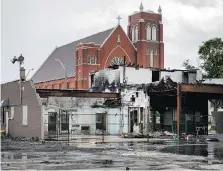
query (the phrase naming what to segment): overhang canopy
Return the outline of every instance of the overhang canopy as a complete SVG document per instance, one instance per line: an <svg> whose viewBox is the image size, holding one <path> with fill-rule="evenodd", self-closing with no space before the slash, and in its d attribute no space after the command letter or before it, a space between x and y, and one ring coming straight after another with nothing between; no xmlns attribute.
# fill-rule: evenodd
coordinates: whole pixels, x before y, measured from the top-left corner
<svg viewBox="0 0 223 171"><path fill-rule="evenodd" d="M196 95L209 100L213 99L217 99L222 100L223 98L223 85L211 84L193 83L194 84L179 83L173 82L169 77L165 82L163 78L159 83L152 83L148 85L147 90L147 94L150 96L177 96L177 86L180 86L180 92L183 94L187 94L187 95L191 94Z"/></svg>
<svg viewBox="0 0 223 171"><path fill-rule="evenodd" d="M51 96L58 97L74 97L97 98L111 98L109 99L116 98L120 98L120 93L113 93L95 92L91 92L84 90L69 90L51 89L36 89L36 91L39 95L42 98L46 98Z"/></svg>

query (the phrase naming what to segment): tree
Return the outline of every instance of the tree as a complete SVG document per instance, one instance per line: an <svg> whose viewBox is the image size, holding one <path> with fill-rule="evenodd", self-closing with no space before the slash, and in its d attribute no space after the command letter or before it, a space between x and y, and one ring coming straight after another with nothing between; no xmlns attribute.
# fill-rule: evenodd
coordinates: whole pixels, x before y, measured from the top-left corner
<svg viewBox="0 0 223 171"><path fill-rule="evenodd" d="M189 70L197 69L194 67L196 66L191 65L189 59L188 59L184 61L182 66L186 69Z"/></svg>
<svg viewBox="0 0 223 171"><path fill-rule="evenodd" d="M200 46L198 51L199 57L200 58L202 62L201 67L203 69L204 73L203 72L203 77L210 78L223 78L223 42L221 38L214 38L205 42ZM223 105L223 102L220 100L210 100L214 105L214 110L216 111L219 107ZM195 69L195 67L191 65L189 59L183 62L183 67L185 67L187 69Z"/></svg>
<svg viewBox="0 0 223 171"><path fill-rule="evenodd" d="M205 77L210 78L223 78L223 42L221 38L214 38L204 42L199 48L199 52L198 50L199 57L202 61L203 62L201 66L205 73Z"/></svg>
<svg viewBox="0 0 223 171"><path fill-rule="evenodd" d="M208 78L223 78L223 40L220 38L214 38L204 42L199 48L199 52L198 50L199 57L202 61L203 63L201 66L205 72L205 77ZM214 105L214 111L217 111L218 108L223 105L222 101L220 100L211 100L211 101Z"/></svg>

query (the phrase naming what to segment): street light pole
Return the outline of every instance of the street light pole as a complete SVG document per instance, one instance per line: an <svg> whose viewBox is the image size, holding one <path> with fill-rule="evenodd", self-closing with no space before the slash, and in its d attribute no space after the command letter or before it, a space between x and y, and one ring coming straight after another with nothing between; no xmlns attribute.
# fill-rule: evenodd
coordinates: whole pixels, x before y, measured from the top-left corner
<svg viewBox="0 0 223 171"><path fill-rule="evenodd" d="M33 70L35 69L33 68L31 69L30 69L25 77L26 79L28 77L29 73Z"/></svg>
<svg viewBox="0 0 223 171"><path fill-rule="evenodd" d="M65 72L65 89L67 89L68 88L67 83L67 69L61 61L62 60L56 59L54 60L60 63L60 64L63 68Z"/></svg>
<svg viewBox="0 0 223 171"><path fill-rule="evenodd" d="M22 95L23 97L22 92L22 81L25 81L25 70L22 66L22 65L24 62L24 56L23 58L22 54L18 57L14 56L13 60L12 58L11 60L12 64L16 64L14 63L17 62L19 63L19 67L20 81L20 100L22 106Z"/></svg>

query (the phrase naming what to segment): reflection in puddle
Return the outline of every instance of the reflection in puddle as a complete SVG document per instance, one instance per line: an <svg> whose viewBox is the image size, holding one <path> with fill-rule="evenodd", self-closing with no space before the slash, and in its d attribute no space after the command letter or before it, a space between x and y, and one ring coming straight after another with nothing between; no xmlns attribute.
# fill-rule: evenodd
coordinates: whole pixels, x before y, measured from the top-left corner
<svg viewBox="0 0 223 171"><path fill-rule="evenodd" d="M11 160L16 159L26 160L29 159L40 158L40 157L36 155L37 156L25 153L2 153L1 156L2 159L13 159Z"/></svg>
<svg viewBox="0 0 223 171"><path fill-rule="evenodd" d="M190 155L203 156L208 158L208 163L211 164L212 164L212 160L216 159L221 160L223 159L223 145L220 143L214 142L210 142L207 144L190 144L176 145L170 146L163 148L160 150L161 152L178 154L183 155Z"/></svg>

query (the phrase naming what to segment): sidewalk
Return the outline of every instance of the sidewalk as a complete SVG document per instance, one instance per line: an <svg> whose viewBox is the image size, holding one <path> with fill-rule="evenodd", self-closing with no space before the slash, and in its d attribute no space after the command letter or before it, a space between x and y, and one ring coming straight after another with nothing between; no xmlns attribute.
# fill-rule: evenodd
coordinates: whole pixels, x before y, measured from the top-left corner
<svg viewBox="0 0 223 171"><path fill-rule="evenodd" d="M171 141L172 139L169 138L169 139L149 138L150 139L144 138L125 138L117 136L104 136L104 141L102 136L88 135L74 135L76 136L71 136L69 140L70 140L70 143L87 143L96 144L100 144L104 142L104 143L120 143L137 142L148 142L148 139L150 143L155 143L159 144L163 142ZM64 139L65 141L69 139L66 136Z"/></svg>

